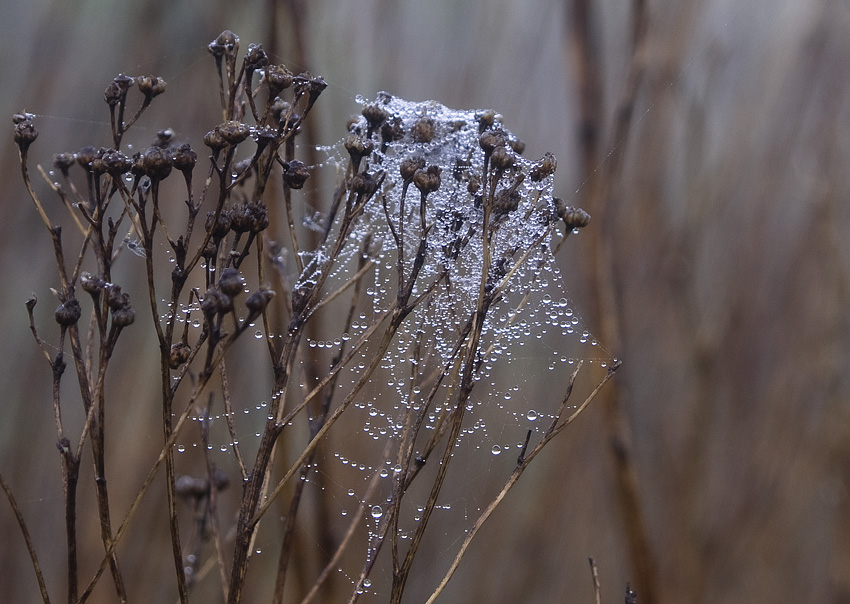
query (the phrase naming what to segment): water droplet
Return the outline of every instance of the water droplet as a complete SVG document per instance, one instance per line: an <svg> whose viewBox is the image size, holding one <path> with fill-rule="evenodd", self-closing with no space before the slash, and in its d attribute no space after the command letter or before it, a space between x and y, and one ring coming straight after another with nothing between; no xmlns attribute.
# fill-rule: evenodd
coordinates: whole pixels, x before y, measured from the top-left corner
<svg viewBox="0 0 850 604"><path fill-rule="evenodd" d="M537 411L533 410L529 410L526 415L527 419L530 421L536 421L538 417Z"/></svg>
<svg viewBox="0 0 850 604"><path fill-rule="evenodd" d="M501 447L498 445L494 445L491 449L491 453L495 456L495 455L499 455L501 452Z"/></svg>
<svg viewBox="0 0 850 604"><path fill-rule="evenodd" d="M371 508L370 514L371 513L372 518L378 519L382 517L383 515L383 510L380 506L376 505Z"/></svg>
<svg viewBox="0 0 850 604"><path fill-rule="evenodd" d="M183 445L178 445L177 447L177 451L181 453L185 451L185 446Z"/></svg>
<svg viewBox="0 0 850 604"><path fill-rule="evenodd" d="M257 330L254 335L256 339L262 339L263 335L262 331L261 330Z"/></svg>

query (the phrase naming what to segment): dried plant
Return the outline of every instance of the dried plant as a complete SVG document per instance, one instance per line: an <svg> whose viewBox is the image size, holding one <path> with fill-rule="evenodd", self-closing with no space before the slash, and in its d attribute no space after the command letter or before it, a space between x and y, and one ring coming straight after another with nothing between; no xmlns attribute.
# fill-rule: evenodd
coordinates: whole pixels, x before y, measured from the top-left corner
<svg viewBox="0 0 850 604"><path fill-rule="evenodd" d="M555 255L571 233L587 225L590 216L552 196L555 157L525 160L522 145L494 111L454 111L436 103L409 103L385 93L365 102L341 144L327 148L326 166L338 168L338 182L327 204L317 198L321 187L305 187L319 167L296 159L298 133L327 84L320 78L272 64L261 45L250 45L239 61L239 38L227 30L209 45L217 71L222 121L202 138L210 158L198 165L199 154L169 130L160 131L153 145L131 155L124 136L167 85L161 78L117 76L105 90L112 133L111 145L55 155L52 175L39 168L61 204L44 204L30 181L28 150L39 134L26 111L13 117L23 179L52 242L58 273L57 339L48 345L34 318L35 296L27 302L32 333L52 371L54 416L64 487L68 602L86 602L107 569L119 601L130 599L118 550L152 483L165 481L174 573L179 602L190 602L194 588L217 568L222 599L230 603L246 601L249 568L259 531L279 531L280 549L272 601L331 601L327 585L344 557L360 561L348 580L345 598L349 603L374 590L372 572L379 559L392 569L382 592L390 602L400 603L461 441L474 431L494 363L530 332L528 317L569 335L576 329L572 311L549 296ZM109 397L110 361L126 329L146 330L158 348L162 441L158 458L137 468L146 477L128 509L117 519L107 482L106 410L119 412L122 401ZM364 433L378 448L362 448L371 477L341 531L325 523L330 547L322 570L287 589L287 574L299 557L296 527L317 454L336 433ZM477 532L541 450L580 414L620 364L611 358L599 364L606 369L578 405L569 401L583 362L574 360L564 393L550 413L527 412L534 424L518 447L515 465L489 504L476 511L429 603L439 597ZM264 342L265 369L256 369L255 379L268 379L269 397L255 443L242 443L235 419L248 406L231 384L231 366L240 364L246 331ZM103 556L88 582L78 556L78 485L87 448L91 453ZM70 434L64 422L66 349L70 352L85 419L80 433ZM213 416L224 417L231 468L219 468L210 455ZM45 603L49 593L21 511L5 481L1 483L24 535ZM190 462L179 455L190 427L199 429L203 453ZM147 299L140 305L125 290L142 266ZM366 425L351 416L365 408L384 423ZM217 512L228 499L239 512L229 522ZM272 506L285 512L280 523L265 519ZM597 344L586 331L578 337L589 347ZM180 514L188 508L192 513L188 529ZM416 510L415 523L406 518L411 504ZM227 488L236 472L242 485ZM125 262L128 250L143 260ZM50 217L63 211L64 226Z"/></svg>

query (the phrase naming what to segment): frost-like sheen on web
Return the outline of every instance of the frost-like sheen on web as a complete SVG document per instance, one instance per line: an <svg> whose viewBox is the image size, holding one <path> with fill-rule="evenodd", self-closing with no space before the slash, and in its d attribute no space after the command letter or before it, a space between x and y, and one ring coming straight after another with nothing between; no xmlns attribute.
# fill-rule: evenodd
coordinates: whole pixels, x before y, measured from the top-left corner
<svg viewBox="0 0 850 604"><path fill-rule="evenodd" d="M491 343L524 329L524 322L505 318L500 309L508 313L511 307L520 304L524 295L540 288L555 266L550 243L559 232L554 228L559 216L552 195L553 171L541 170L542 161L529 161L515 151L523 144L502 125L500 116L491 111L453 110L433 101L409 102L382 92L374 102L360 100L365 110L350 127L351 137L329 150L343 160L352 140L372 146L368 170L381 184L379 199L365 206L364 215L351 234L348 255L355 256L363 242L369 242L369 252L378 257L374 287L369 290L375 311L387 308L398 289L396 268L399 240L408 264L415 258L421 241L420 190L402 177L405 161L422 170L439 174L440 187L427 195L424 218L427 232L425 260L412 294L427 294L426 301L415 308L411 327L428 339L420 342L413 332L399 342L401 355L413 344L438 352L443 359L450 359L457 344L459 328L475 310L482 288L503 288L487 316L482 339L482 361ZM483 256L484 199L490 194L494 198L488 221L490 248L490 269L486 282L482 284ZM369 110L386 112L389 116L381 132L370 127ZM491 133L492 153L485 153L486 133Z"/></svg>

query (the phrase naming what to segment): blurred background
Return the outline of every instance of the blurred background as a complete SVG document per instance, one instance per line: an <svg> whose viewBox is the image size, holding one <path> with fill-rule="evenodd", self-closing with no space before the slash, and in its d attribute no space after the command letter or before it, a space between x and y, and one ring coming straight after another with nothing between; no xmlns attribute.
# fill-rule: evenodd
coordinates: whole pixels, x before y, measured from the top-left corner
<svg viewBox="0 0 850 604"><path fill-rule="evenodd" d="M594 218L559 259L566 286L590 330L624 364L604 393L535 463L472 547L443 598L446 602L593 602L589 556L597 562L603 602L619 602L629 581L643 603L775 601L850 602L850 239L844 235L850 220L850 6L843 0L672 1L570 0L421 0L257 1L181 0L6 2L0 25L0 115L32 111L42 135L30 152L33 163L48 164L53 153L109 141L102 91L116 73L162 75L170 89L145 118L150 137L161 126L194 134L193 145L215 122L217 100L206 45L226 27L247 43L261 41L276 61L323 76L329 84L312 116L317 143L335 143L357 106L353 97L385 90L411 100L435 99L453 108L495 108L527 146L525 156L557 155L559 196L588 210ZM62 494L50 399L50 373L28 330L24 301L35 291L48 329L56 274L49 241L21 182L10 126L0 148L0 284L0 469L24 512L53 593L63 594L63 548ZM130 403L112 418L116 455L154 455L160 440L156 407L142 404L158 390L130 370L119 386ZM0 502L0 590L9 602L37 601L37 586L17 524L6 501ZM144 556L158 557L154 533L143 528L127 539L146 551L130 575L150 602L176 598L169 582L161 592L144 570ZM118 363L152 362L129 349ZM144 500L152 511L162 504L162 488ZM541 396L562 385L539 383ZM195 91L210 90L206 106ZM129 503L116 495L117 510Z"/></svg>

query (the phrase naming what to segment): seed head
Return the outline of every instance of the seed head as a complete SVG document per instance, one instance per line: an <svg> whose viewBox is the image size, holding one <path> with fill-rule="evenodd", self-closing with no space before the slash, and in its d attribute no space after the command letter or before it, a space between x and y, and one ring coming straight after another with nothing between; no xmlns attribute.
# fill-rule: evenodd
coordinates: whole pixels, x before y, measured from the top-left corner
<svg viewBox="0 0 850 604"><path fill-rule="evenodd" d="M439 189L441 182L441 168L433 165L425 169L420 169L416 171L413 177L413 183L420 191L424 196Z"/></svg>
<svg viewBox="0 0 850 604"><path fill-rule="evenodd" d="M60 153L53 156L53 166L61 172L67 178L69 170L76 162L76 159L73 153Z"/></svg>
<svg viewBox="0 0 850 604"><path fill-rule="evenodd" d="M400 167L400 171L403 181L408 182L412 180L416 172L425 167L425 161L423 157L419 156L412 156L402 161Z"/></svg>
<svg viewBox="0 0 850 604"><path fill-rule="evenodd" d="M153 146L145 150L142 160L143 165L146 175L154 181L159 181L165 179L171 172L173 165L173 159L170 151L161 147Z"/></svg>
<svg viewBox="0 0 850 604"><path fill-rule="evenodd" d="M172 158L174 167L181 171L187 177L192 171L197 161L197 154L193 151L187 142L176 149Z"/></svg>
<svg viewBox="0 0 850 604"><path fill-rule="evenodd" d="M13 137L21 152L21 153L25 153L30 145L35 141L38 136L38 131L30 120L19 121L15 124Z"/></svg>
<svg viewBox="0 0 850 604"><path fill-rule="evenodd" d="M136 78L136 83L140 92L145 96L146 103L155 97L165 92L166 88L166 84L165 80L157 76L140 76Z"/></svg>
<svg viewBox="0 0 850 604"><path fill-rule="evenodd" d="M494 148L491 154L491 162L494 167L499 170L507 170L514 166L515 160L514 156L503 146L499 146Z"/></svg>
<svg viewBox="0 0 850 604"><path fill-rule="evenodd" d="M245 305L249 312L251 317L255 318L261 314L275 294L266 284L257 291L251 294L245 301Z"/></svg>
<svg viewBox="0 0 850 604"><path fill-rule="evenodd" d="M436 134L436 126L434 120L430 118L423 117L414 124L411 132L414 142L421 143L427 143L432 141Z"/></svg>
<svg viewBox="0 0 850 604"><path fill-rule="evenodd" d="M248 125L238 121L232 120L216 126L222 139L227 143L231 145L237 145L245 140L250 135L250 128Z"/></svg>
<svg viewBox="0 0 850 604"><path fill-rule="evenodd" d="M265 80L271 95L275 96L292 85L293 81L293 74L283 65L271 65L266 69Z"/></svg>
<svg viewBox="0 0 850 604"><path fill-rule="evenodd" d="M219 289L225 294L231 297L234 297L242 293L245 283L243 276L234 268L227 268L223 270L219 279Z"/></svg>
<svg viewBox="0 0 850 604"><path fill-rule="evenodd" d="M532 169L530 175L532 182L538 182L553 174L556 170L557 166L557 161L555 157L552 153L548 152L538 161Z"/></svg>
<svg viewBox="0 0 850 604"><path fill-rule="evenodd" d="M285 185L293 189L301 189L310 175L309 169L307 167L304 163L298 160L292 160L283 164L284 168L283 179Z"/></svg>
<svg viewBox="0 0 850 604"><path fill-rule="evenodd" d="M170 349L169 360L169 366L173 369L177 368L188 360L191 354L191 348L186 342L179 342L172 345Z"/></svg>
<svg viewBox="0 0 850 604"><path fill-rule="evenodd" d="M81 307L79 303L75 298L71 298L58 306L54 314L56 322L63 327L68 327L76 324L81 316Z"/></svg>
<svg viewBox="0 0 850 604"><path fill-rule="evenodd" d="M219 59L226 54L232 55L238 52L239 44L239 38L231 30L224 30L215 40L208 45L208 49L211 54L218 59Z"/></svg>

